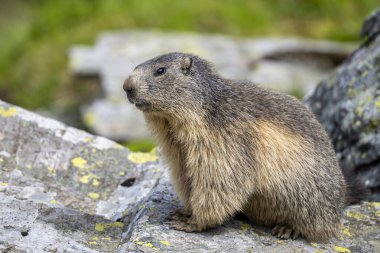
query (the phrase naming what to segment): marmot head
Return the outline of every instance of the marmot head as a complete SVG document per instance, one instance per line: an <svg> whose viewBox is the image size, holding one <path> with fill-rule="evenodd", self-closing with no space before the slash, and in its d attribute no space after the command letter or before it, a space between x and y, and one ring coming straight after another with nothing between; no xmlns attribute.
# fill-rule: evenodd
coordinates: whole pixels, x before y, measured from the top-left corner
<svg viewBox="0 0 380 253"><path fill-rule="evenodd" d="M149 60L137 66L129 77L125 81L123 87L130 102L136 105L136 107L146 113L156 113L170 115L186 115L186 113L200 113L202 109L202 105L207 95L207 91L209 84L205 84L207 79L207 75L212 75L212 69L207 62L194 55L181 53L169 53Z"/></svg>

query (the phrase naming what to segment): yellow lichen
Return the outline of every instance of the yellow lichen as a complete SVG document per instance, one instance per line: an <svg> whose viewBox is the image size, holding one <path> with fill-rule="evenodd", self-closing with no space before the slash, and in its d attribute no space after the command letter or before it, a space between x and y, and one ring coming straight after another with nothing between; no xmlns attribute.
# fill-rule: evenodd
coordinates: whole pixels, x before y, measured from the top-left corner
<svg viewBox="0 0 380 253"><path fill-rule="evenodd" d="M104 232L106 228L114 227L115 228L122 228L124 227L124 223L120 222L114 222L112 223L96 223L95 226L95 230L100 232Z"/></svg>
<svg viewBox="0 0 380 253"><path fill-rule="evenodd" d="M80 177L79 181L84 184L88 184L90 181L91 179L92 181L92 185L95 186L99 186L100 182L99 181L99 177L96 175L92 173L88 173L90 174L82 175L84 176Z"/></svg>
<svg viewBox="0 0 380 253"><path fill-rule="evenodd" d="M86 167L87 163L88 162L84 159L80 157L75 157L77 158L73 158L71 161L74 166L80 169L82 169Z"/></svg>
<svg viewBox="0 0 380 253"><path fill-rule="evenodd" d="M380 108L380 101L377 101L374 103L375 107Z"/></svg>
<svg viewBox="0 0 380 253"><path fill-rule="evenodd" d="M93 199L99 199L99 193L93 192L91 192L87 194L87 196Z"/></svg>
<svg viewBox="0 0 380 253"><path fill-rule="evenodd" d="M348 227L347 227L343 229L342 233L347 236L352 237L352 234L350 232Z"/></svg>
<svg viewBox="0 0 380 253"><path fill-rule="evenodd" d="M250 225L244 222L241 222L241 228L243 231L244 232L245 232L249 229Z"/></svg>
<svg viewBox="0 0 380 253"><path fill-rule="evenodd" d="M111 223L110 226L113 227L123 228L124 227L124 223L120 222L113 222L115 223Z"/></svg>
<svg viewBox="0 0 380 253"><path fill-rule="evenodd" d="M91 137L86 137L85 139L84 137L84 142L88 143L92 141L94 139Z"/></svg>
<svg viewBox="0 0 380 253"><path fill-rule="evenodd" d="M358 116L362 116L363 114L364 109L362 108L364 107L360 106L356 109L356 112Z"/></svg>
<svg viewBox="0 0 380 253"><path fill-rule="evenodd" d="M375 214L375 216L380 217L380 211L376 211Z"/></svg>
<svg viewBox="0 0 380 253"><path fill-rule="evenodd" d="M100 185L100 181L98 179L94 178L92 182L92 185L95 186L99 186Z"/></svg>
<svg viewBox="0 0 380 253"><path fill-rule="evenodd" d="M339 246L334 246L333 249L338 252L345 253L350 253L351 251L347 248Z"/></svg>
<svg viewBox="0 0 380 253"><path fill-rule="evenodd" d="M91 238L93 239L91 240L95 241L99 240L99 237L95 236Z"/></svg>
<svg viewBox="0 0 380 253"><path fill-rule="evenodd" d="M372 205L376 208L380 208L380 202L373 202Z"/></svg>
<svg viewBox="0 0 380 253"><path fill-rule="evenodd" d="M160 243L166 246L170 246L171 245L170 242L166 241L160 241Z"/></svg>
<svg viewBox="0 0 380 253"><path fill-rule="evenodd" d="M95 226L95 230L100 232L104 232L105 230L105 225L100 223L96 223Z"/></svg>
<svg viewBox="0 0 380 253"><path fill-rule="evenodd" d="M50 201L50 203L55 204L59 203L56 201L58 200L53 199Z"/></svg>
<svg viewBox="0 0 380 253"><path fill-rule="evenodd" d="M158 160L158 157L156 147L149 152L150 153L136 152L132 152L128 154L128 159L133 162L137 164L140 164L148 162L153 162Z"/></svg>
<svg viewBox="0 0 380 253"><path fill-rule="evenodd" d="M53 175L54 177L56 174L56 169L52 167L48 167L47 169L49 174Z"/></svg>
<svg viewBox="0 0 380 253"><path fill-rule="evenodd" d="M155 246L151 243L147 243L144 245L150 248L153 248Z"/></svg>
<svg viewBox="0 0 380 253"><path fill-rule="evenodd" d="M316 243L310 243L313 247L317 247L319 245Z"/></svg>
<svg viewBox="0 0 380 253"><path fill-rule="evenodd" d="M103 237L100 239L110 241L111 239L111 237Z"/></svg>
<svg viewBox="0 0 380 253"><path fill-rule="evenodd" d="M0 115L3 117L10 117L16 115L17 115L18 112L16 107L11 107L7 109L6 109L2 107L0 107Z"/></svg>
<svg viewBox="0 0 380 253"><path fill-rule="evenodd" d="M90 177L90 175L86 175L82 176L79 180L81 183L85 184L89 183Z"/></svg>
<svg viewBox="0 0 380 253"><path fill-rule="evenodd" d="M91 241L87 243L90 245L96 245L98 243L95 241Z"/></svg>
<svg viewBox="0 0 380 253"><path fill-rule="evenodd" d="M4 186L4 187L8 186L8 182L0 182L0 186Z"/></svg>
<svg viewBox="0 0 380 253"><path fill-rule="evenodd" d="M347 216L358 220L362 220L363 219L367 217L363 214L358 212L352 211L348 211L347 214Z"/></svg>

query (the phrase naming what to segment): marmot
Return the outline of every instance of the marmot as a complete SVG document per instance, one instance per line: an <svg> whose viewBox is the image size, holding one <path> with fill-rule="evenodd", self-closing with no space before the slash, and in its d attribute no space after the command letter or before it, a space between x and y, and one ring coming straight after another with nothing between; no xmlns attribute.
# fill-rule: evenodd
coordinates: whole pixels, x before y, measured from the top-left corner
<svg viewBox="0 0 380 253"><path fill-rule="evenodd" d="M130 102L143 112L148 125L156 137L170 169L174 186L184 206L172 213L169 224L172 228L188 232L202 231L220 224L241 211L256 224L274 226L272 233L283 239L296 238L300 235L311 241L325 241L335 235L339 227L343 210L346 205L349 189L339 166L332 146L324 129L309 110L294 97L269 90L246 81L236 81L223 78L216 73L210 63L192 54L170 53L152 59L137 66L124 83L123 87Z"/></svg>

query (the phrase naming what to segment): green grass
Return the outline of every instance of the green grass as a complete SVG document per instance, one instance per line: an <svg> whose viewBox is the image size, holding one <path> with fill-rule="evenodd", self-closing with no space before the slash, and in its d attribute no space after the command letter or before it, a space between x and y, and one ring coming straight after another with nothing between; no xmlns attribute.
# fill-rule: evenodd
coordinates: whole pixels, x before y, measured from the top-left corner
<svg viewBox="0 0 380 253"><path fill-rule="evenodd" d="M139 140L135 140L124 143L122 143L122 145L128 147L131 151L138 152L136 151L143 152L150 152L155 146L156 148L156 144L153 139L137 139Z"/></svg>
<svg viewBox="0 0 380 253"><path fill-rule="evenodd" d="M222 33L243 36L304 36L319 39L346 40L358 40L358 34L364 17L377 6L377 0L335 0L278 0L274 1L262 0L251 1L235 0L204 0L182 1L162 0L158 1L138 0L58 0L12 1L3 0L0 9L0 98L30 109L55 106L64 107L74 107L92 96L94 92L93 87L84 85L79 81L73 79L67 69L67 53L70 46L76 44L93 44L98 34L104 30L146 28L214 33Z"/></svg>

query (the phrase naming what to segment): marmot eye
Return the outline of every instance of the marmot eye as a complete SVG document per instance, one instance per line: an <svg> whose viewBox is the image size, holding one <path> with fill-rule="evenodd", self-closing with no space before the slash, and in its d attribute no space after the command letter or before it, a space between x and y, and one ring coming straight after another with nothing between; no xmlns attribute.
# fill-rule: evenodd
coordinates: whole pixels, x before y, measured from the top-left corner
<svg viewBox="0 0 380 253"><path fill-rule="evenodd" d="M157 76L162 75L166 72L166 68L164 67L160 67L162 68L158 68L156 71L155 75Z"/></svg>

